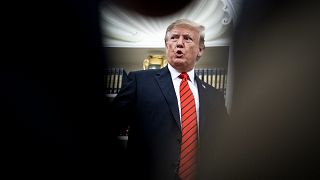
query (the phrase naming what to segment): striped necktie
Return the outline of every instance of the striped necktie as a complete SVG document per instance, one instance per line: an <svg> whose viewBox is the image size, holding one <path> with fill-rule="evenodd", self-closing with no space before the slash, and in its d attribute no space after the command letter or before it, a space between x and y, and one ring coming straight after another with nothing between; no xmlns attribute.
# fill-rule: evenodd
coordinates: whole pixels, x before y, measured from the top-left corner
<svg viewBox="0 0 320 180"><path fill-rule="evenodd" d="M184 72L179 75L182 80L180 84L180 92L181 114L182 136L182 141L180 149L180 154L179 175L181 180L190 180L194 178L195 173L197 142L198 135L197 128L197 118L195 102L193 94L188 84L188 80L189 78L188 74Z"/></svg>

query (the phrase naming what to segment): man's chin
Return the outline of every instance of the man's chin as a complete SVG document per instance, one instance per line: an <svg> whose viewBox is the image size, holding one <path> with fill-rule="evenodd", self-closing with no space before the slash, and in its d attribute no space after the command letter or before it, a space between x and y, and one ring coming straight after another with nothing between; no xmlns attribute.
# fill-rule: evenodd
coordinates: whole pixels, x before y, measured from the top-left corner
<svg viewBox="0 0 320 180"><path fill-rule="evenodd" d="M174 58L174 63L177 64L185 64L186 60L183 58L176 58L178 57Z"/></svg>
<svg viewBox="0 0 320 180"><path fill-rule="evenodd" d="M186 63L185 62L185 61L180 60L176 60L175 62L174 60L174 65L177 67L184 67Z"/></svg>
<svg viewBox="0 0 320 180"><path fill-rule="evenodd" d="M180 72L187 72L188 70L187 65L185 61L175 61L173 62L175 63L171 64L174 68Z"/></svg>

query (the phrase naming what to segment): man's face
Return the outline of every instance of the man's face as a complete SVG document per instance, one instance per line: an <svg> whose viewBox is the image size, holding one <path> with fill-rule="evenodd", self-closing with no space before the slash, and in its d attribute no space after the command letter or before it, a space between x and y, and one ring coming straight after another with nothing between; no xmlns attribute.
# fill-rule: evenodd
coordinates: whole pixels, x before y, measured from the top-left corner
<svg viewBox="0 0 320 180"><path fill-rule="evenodd" d="M202 55L203 49L199 47L200 36L199 32L194 28L187 26L180 26L173 28L168 34L166 42L166 52L168 63L174 67L174 68L180 72L185 72L189 71L193 68L194 68L196 62L198 58Z"/></svg>

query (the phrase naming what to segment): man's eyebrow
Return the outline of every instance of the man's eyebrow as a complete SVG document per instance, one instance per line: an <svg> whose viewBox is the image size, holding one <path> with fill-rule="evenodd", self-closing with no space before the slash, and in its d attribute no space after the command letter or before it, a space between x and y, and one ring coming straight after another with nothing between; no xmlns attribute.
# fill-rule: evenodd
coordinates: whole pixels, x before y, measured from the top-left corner
<svg viewBox="0 0 320 180"><path fill-rule="evenodd" d="M187 36L191 36L191 34L189 33L179 33L173 32L169 34L174 35L178 35Z"/></svg>

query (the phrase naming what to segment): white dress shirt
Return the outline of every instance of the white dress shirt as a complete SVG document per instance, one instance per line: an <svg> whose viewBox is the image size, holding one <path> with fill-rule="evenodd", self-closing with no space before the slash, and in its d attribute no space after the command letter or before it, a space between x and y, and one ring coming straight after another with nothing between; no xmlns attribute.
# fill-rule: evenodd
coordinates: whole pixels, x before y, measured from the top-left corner
<svg viewBox="0 0 320 180"><path fill-rule="evenodd" d="M195 75L194 68L190 71L186 73L190 76L189 77L188 84L193 94L195 101L197 118L197 122L198 132L199 130L199 95L196 81L195 80ZM181 73L179 72L175 69L169 64L168 63L168 68L170 72L172 80L174 86L175 92L177 98L179 109L180 121L180 125L181 123L181 110L180 95L180 91L179 87L182 80L179 76Z"/></svg>

